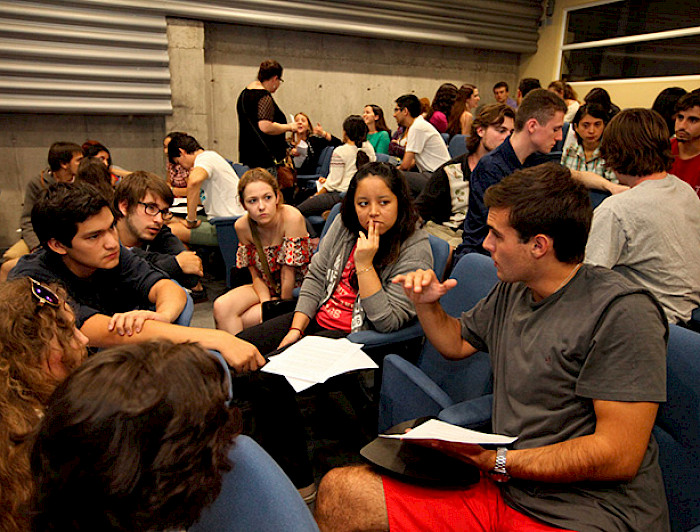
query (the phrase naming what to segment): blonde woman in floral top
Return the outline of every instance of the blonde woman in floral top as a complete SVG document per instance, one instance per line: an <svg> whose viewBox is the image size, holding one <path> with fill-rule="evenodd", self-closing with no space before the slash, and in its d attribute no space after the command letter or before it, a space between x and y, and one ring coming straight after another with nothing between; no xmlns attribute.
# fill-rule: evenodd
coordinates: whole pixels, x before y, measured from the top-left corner
<svg viewBox="0 0 700 532"><path fill-rule="evenodd" d="M214 301L214 316L218 328L236 334L245 328L262 323L262 303L274 299L290 299L294 288L300 286L310 261L309 237L304 218L296 208L282 203L282 199L276 179L266 169L256 168L245 173L239 182L238 189L241 202L247 212L235 222L235 227L239 241L237 257L237 268L248 267L252 277L252 284L237 287ZM267 272L255 241L253 229L257 229L259 244L267 261Z"/></svg>

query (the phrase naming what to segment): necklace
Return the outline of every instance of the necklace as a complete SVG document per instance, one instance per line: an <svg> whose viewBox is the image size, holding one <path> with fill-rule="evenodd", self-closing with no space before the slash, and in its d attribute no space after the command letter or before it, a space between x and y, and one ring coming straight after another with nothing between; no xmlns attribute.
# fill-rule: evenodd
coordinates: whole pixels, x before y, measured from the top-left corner
<svg viewBox="0 0 700 532"><path fill-rule="evenodd" d="M583 263L579 263L574 266L569 274L559 286L555 289L553 293L557 292L560 289L568 283L580 268L582 264Z"/></svg>

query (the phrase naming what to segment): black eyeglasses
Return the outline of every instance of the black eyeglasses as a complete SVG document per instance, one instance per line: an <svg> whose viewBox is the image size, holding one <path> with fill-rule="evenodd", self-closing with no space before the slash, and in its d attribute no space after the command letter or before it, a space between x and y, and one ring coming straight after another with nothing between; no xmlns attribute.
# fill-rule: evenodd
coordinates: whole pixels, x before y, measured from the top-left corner
<svg viewBox="0 0 700 532"><path fill-rule="evenodd" d="M29 278L31 285L31 290L33 295L38 301L39 306L46 304L58 308L60 304L60 300L53 290L43 285L37 281L31 278Z"/></svg>
<svg viewBox="0 0 700 532"><path fill-rule="evenodd" d="M173 213L168 209L170 208L159 209L156 203L150 203L138 202L138 204L144 206L145 213L150 216L155 216L160 213L164 221L167 221L173 218Z"/></svg>

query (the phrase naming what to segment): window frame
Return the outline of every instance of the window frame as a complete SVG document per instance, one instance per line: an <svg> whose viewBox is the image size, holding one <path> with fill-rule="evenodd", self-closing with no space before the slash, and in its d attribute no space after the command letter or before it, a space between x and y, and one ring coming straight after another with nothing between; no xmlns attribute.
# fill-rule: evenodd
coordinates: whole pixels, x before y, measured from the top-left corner
<svg viewBox="0 0 700 532"><path fill-rule="evenodd" d="M599 1L563 8L563 17L559 42L559 50L556 69L558 79L562 79L563 54L568 51L587 49L659 40L700 35L700 26L657 32L617 37L593 41L565 44L565 39L568 28L570 12L593 7L621 2L626 0L599 0ZM598 80L578 80L570 83L621 83L654 81L662 82L685 81L700 81L700 74L692 75L657 76L621 78Z"/></svg>

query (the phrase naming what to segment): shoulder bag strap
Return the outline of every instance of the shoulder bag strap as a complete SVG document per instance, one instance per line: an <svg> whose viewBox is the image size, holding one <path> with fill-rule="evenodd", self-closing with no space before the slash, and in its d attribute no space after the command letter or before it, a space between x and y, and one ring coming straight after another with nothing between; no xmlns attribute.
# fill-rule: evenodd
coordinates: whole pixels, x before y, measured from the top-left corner
<svg viewBox="0 0 700 532"><path fill-rule="evenodd" d="M257 226L257 224L249 218L249 224L254 243L263 269L263 272L276 294L279 292L279 288L272 276L267 258L263 248Z"/></svg>

